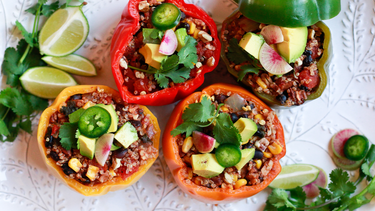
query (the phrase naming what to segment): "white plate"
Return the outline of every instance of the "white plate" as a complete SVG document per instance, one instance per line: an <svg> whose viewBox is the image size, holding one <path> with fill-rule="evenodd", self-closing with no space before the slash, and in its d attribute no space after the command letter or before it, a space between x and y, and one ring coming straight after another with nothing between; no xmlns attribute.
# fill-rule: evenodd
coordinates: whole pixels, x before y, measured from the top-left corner
<svg viewBox="0 0 375 211"><path fill-rule="evenodd" d="M335 166L330 158L332 154L328 149L329 140L334 133L345 128L354 128L364 134L374 143L375 137L374 127L375 111L375 0L342 0L342 12L333 19L325 22L331 29L333 37L334 56L329 73L331 80L323 95L318 99L303 106L277 111L284 127L287 146L287 153L281 164L308 163L322 167L328 174ZM262 210L268 193L268 189L253 197L233 203L218 205L205 204L190 198L177 187L161 154L151 169L133 186L125 190L114 192L98 197L85 197L69 189L49 174L38 152L36 133L37 119L34 123L34 134L30 135L22 132L14 143L0 143L0 210L51 210L55 211L78 210L147 210ZM112 33L120 18L121 13L128 0L88 0L88 5L83 9L90 23L90 33L88 39L78 53L92 59L98 68L99 75L94 78L76 77L81 84L103 84L115 87L110 68L109 51ZM15 46L21 36L18 30L14 29L15 21L19 20L30 31L34 17L22 11L37 3L37 0L0 0L0 62L6 47ZM206 10L219 25L237 7L229 0L187 0L187 2L197 4ZM222 64L215 71L207 75L205 85L221 81L236 83ZM158 118L163 129L174 105L150 108ZM374 210L374 201L370 205L364 206L359 210Z"/></svg>

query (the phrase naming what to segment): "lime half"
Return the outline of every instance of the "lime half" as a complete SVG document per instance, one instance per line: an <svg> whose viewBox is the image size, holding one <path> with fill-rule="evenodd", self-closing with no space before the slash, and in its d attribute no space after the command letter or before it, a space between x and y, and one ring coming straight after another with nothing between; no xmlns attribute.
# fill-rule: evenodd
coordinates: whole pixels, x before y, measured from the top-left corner
<svg viewBox="0 0 375 211"><path fill-rule="evenodd" d="M70 54L74 52L83 44L87 37L89 30L89 25L87 20L82 11L81 6L75 7L67 7L63 9L60 9L53 13L50 17L46 22L40 32L39 39L40 50L42 54L54 56L64 56Z"/></svg>
<svg viewBox="0 0 375 211"><path fill-rule="evenodd" d="M47 67L35 67L27 70L20 78L21 83L25 90L36 96L43 98L47 98L51 99L56 97L63 89L70 86L77 85L76 81L74 80L72 76L65 72L61 70L55 68Z"/></svg>
<svg viewBox="0 0 375 211"><path fill-rule="evenodd" d="M295 164L293 165L283 166L282 170L280 173L273 181L269 186L272 188L291 189L295 188L299 186L304 186L316 180L319 174L319 169L316 167L312 165L306 164Z"/></svg>
<svg viewBox="0 0 375 211"><path fill-rule="evenodd" d="M94 65L87 59L81 56L74 54L72 54L67 56L61 57L46 56L42 58L46 63L52 66L73 74L85 76L95 76L96 74L96 69Z"/></svg>

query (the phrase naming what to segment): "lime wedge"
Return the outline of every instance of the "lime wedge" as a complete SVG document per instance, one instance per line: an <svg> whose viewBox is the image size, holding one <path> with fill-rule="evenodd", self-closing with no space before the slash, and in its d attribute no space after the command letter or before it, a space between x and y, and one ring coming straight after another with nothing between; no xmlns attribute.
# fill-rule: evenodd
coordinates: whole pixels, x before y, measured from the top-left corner
<svg viewBox="0 0 375 211"><path fill-rule="evenodd" d="M81 6L75 7L67 7L63 9L60 9L53 13L50 17L46 22L40 32L39 39L40 50L42 54L54 56L64 56L70 54L74 52L83 44L87 37L89 30L89 25L87 20L82 11Z"/></svg>
<svg viewBox="0 0 375 211"><path fill-rule="evenodd" d="M73 74L85 76L95 76L96 74L96 69L94 65L87 59L86 58L79 55L73 54L67 56L61 57L46 56L42 58L46 63L52 66Z"/></svg>
<svg viewBox="0 0 375 211"><path fill-rule="evenodd" d="M316 167L312 165L306 164L295 164L293 165L283 166L282 170L280 173L273 181L269 186L272 188L291 189L301 186L307 185L316 180L319 174L319 169Z"/></svg>
<svg viewBox="0 0 375 211"><path fill-rule="evenodd" d="M76 81L74 80L72 76L65 72L61 70L55 68L47 67L35 67L27 70L20 78L21 83L25 90L36 96L43 98L47 98L51 99L56 97L63 89L70 86L77 85Z"/></svg>

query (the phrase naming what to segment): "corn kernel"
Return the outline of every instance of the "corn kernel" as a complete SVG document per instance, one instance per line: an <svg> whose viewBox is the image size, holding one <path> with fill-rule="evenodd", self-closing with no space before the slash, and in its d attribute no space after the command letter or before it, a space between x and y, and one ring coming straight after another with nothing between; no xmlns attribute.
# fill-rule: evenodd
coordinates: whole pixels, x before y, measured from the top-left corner
<svg viewBox="0 0 375 211"><path fill-rule="evenodd" d="M277 142L273 142L272 144L268 146L268 148L273 155L276 155L281 153L282 151L282 147Z"/></svg>
<svg viewBox="0 0 375 211"><path fill-rule="evenodd" d="M81 162L76 158L73 158L69 160L68 165L68 166L76 172L78 172L82 166Z"/></svg>
<svg viewBox="0 0 375 211"><path fill-rule="evenodd" d="M88 172L87 170L86 176L92 181L94 181L98 172L99 172L99 168L95 166L89 165Z"/></svg>
<svg viewBox="0 0 375 211"><path fill-rule="evenodd" d="M193 170L190 168L188 168L188 179L192 179L193 177Z"/></svg>
<svg viewBox="0 0 375 211"><path fill-rule="evenodd" d="M265 84L261 78L258 78L256 81L257 84L264 89L267 89L268 88L266 84Z"/></svg>
<svg viewBox="0 0 375 211"><path fill-rule="evenodd" d="M194 39L198 39L198 35L200 31L201 30L195 29L194 34L193 32L193 37Z"/></svg>
<svg viewBox="0 0 375 211"><path fill-rule="evenodd" d="M109 172L109 174L113 177L117 176L116 175L116 174L112 168Z"/></svg>
<svg viewBox="0 0 375 211"><path fill-rule="evenodd" d="M269 152L263 152L263 156L266 158L272 158L273 154Z"/></svg>
<svg viewBox="0 0 375 211"><path fill-rule="evenodd" d="M254 118L260 120L264 120L264 117L260 114L258 114L254 116Z"/></svg>
<svg viewBox="0 0 375 211"><path fill-rule="evenodd" d="M225 106L221 106L220 108L222 112L228 112L230 110Z"/></svg>
<svg viewBox="0 0 375 211"><path fill-rule="evenodd" d="M245 179L241 179L237 181L236 181L235 185L235 189L238 189L246 185L247 184L247 180Z"/></svg>
<svg viewBox="0 0 375 211"><path fill-rule="evenodd" d="M189 21L186 22L190 25L190 27L188 33L189 34L191 35L194 34L194 33L196 29L196 24L189 20Z"/></svg>
<svg viewBox="0 0 375 211"><path fill-rule="evenodd" d="M259 159L255 159L257 160L254 160L256 164L256 168L259 169L260 169L262 165L262 161Z"/></svg>
<svg viewBox="0 0 375 211"><path fill-rule="evenodd" d="M186 153L190 150L193 145L192 137L190 135L188 138L187 136L184 140L182 147L182 151L185 153Z"/></svg>
<svg viewBox="0 0 375 211"><path fill-rule="evenodd" d="M97 105L91 101L89 101L86 103L85 104L85 105L81 108L86 109L95 105Z"/></svg>

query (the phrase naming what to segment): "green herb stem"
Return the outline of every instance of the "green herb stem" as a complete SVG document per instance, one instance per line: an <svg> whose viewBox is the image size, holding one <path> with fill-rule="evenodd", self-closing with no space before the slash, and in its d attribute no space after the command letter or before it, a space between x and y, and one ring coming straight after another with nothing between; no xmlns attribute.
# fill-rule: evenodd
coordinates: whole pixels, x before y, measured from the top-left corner
<svg viewBox="0 0 375 211"><path fill-rule="evenodd" d="M335 198L330 200L322 204L310 207L300 208L297 207L296 210L306 210L317 209L325 206L339 199L341 197L337 197Z"/></svg>
<svg viewBox="0 0 375 211"><path fill-rule="evenodd" d="M2 118L0 119L3 121L9 112L10 110L10 108L8 107L6 112Z"/></svg>
<svg viewBox="0 0 375 211"><path fill-rule="evenodd" d="M371 179L373 180L368 184L369 185L365 188L358 194L353 197L350 198L349 201L339 208L338 207L337 211L341 211L346 209L348 205L349 205L354 201L355 201L359 198L366 194L367 192L369 187L374 183L375 183L375 179Z"/></svg>
<svg viewBox="0 0 375 211"><path fill-rule="evenodd" d="M135 67L128 65L129 68L140 71L151 74L155 74L157 72L155 71L146 70Z"/></svg>

